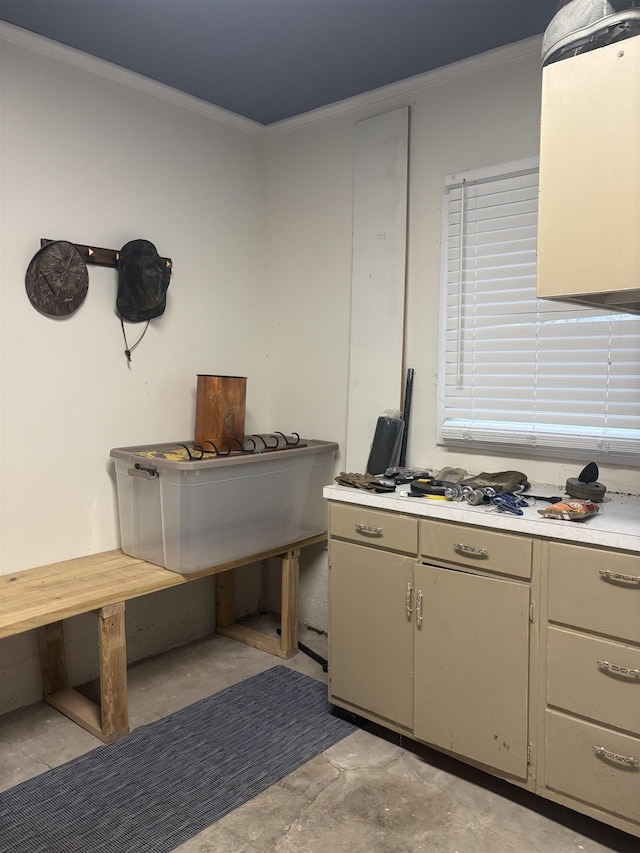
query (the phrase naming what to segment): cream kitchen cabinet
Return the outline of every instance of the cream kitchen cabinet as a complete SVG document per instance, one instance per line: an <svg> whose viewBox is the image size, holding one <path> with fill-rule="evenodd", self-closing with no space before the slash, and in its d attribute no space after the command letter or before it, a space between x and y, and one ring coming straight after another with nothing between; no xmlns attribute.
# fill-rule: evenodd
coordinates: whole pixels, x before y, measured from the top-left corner
<svg viewBox="0 0 640 853"><path fill-rule="evenodd" d="M622 508L619 522L614 522L615 502L602 507L612 518L612 529L543 520L534 507L518 520L474 508L410 501L399 496L358 496L338 487L324 489L329 501L329 701L553 800L639 837L640 833L640 563L637 532L638 506Z"/></svg>
<svg viewBox="0 0 640 853"><path fill-rule="evenodd" d="M416 566L417 626L415 644L415 716L414 735L418 739L488 767L507 776L525 781L528 775L529 737L529 680L532 555L531 539L468 525L463 526L430 519L419 520L420 564Z"/></svg>
<svg viewBox="0 0 640 853"><path fill-rule="evenodd" d="M332 503L330 511L331 540L329 581L330 585L329 679L331 701L399 730L411 732L413 728L413 572L417 554L418 519Z"/></svg>
<svg viewBox="0 0 640 853"><path fill-rule="evenodd" d="M538 296L640 313L640 82L640 35L550 65L543 69L542 90L538 232Z"/></svg>
<svg viewBox="0 0 640 853"><path fill-rule="evenodd" d="M539 793L636 834L640 832L640 562L637 556L562 543L547 543L547 587L543 633L545 681L540 729L544 736L539 783Z"/></svg>
<svg viewBox="0 0 640 853"><path fill-rule="evenodd" d="M330 701L524 784L528 775L528 758L531 541L485 530L471 529L460 549L449 555L449 542L459 527L420 520L420 550L417 542L418 520L412 517L337 504L330 504L330 598L329 675Z"/></svg>

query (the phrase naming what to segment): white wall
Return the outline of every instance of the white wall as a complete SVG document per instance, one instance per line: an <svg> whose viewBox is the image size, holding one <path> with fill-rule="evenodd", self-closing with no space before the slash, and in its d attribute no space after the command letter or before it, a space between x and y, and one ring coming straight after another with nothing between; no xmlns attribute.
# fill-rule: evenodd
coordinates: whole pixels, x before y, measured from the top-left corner
<svg viewBox="0 0 640 853"><path fill-rule="evenodd" d="M474 471L519 468L537 481L561 484L578 469L574 463L454 453L435 446L435 429L441 197L444 174L537 154L540 77L537 45L497 52L485 62L462 65L289 122L263 132L224 121L144 90L12 43L3 43L1 58L1 257L0 328L1 380L0 570L4 573L118 546L115 488L109 462L110 448L189 437L194 426L196 373L211 372L248 375L247 431L281 429L346 444L353 192L353 129L358 120L404 105L411 106L406 364L416 370L407 463L435 468L453 463ZM135 236L150 239L175 262L166 315L152 323L128 370L115 311L115 271L90 267L89 296L79 311L63 322L44 318L31 307L24 292L24 272L42 236L116 249ZM213 622L212 584L197 582L178 600L173 593L127 609L132 653L139 657L189 639ZM40 698L33 634L0 643L0 694L14 696L3 709ZM326 630L326 552L320 546L302 557L300 613L307 625ZM601 465L601 480L613 491L638 491L637 473ZM80 660L72 666L78 682L93 672L73 636L69 641ZM170 613L196 614L195 622L184 628ZM18 697L17 670L34 673ZM373 330L384 352L384 329ZM273 589L265 588L264 601L274 600Z"/></svg>
<svg viewBox="0 0 640 853"><path fill-rule="evenodd" d="M337 108L291 121L271 128L266 142L269 233L267 241L270 298L280 301L278 339L272 359L279 367L272 376L271 391L275 409L296 420L318 435L345 443L349 352L349 305L354 124L361 119L408 104L411 108L408 258L405 342L405 367L415 369L407 464L438 470L446 465L460 466L472 473L513 469L524 471L532 481L563 487L568 476L577 476L583 464L507 454L499 456L445 449L436 445L436 388L439 309L442 189L445 174L536 156L539 150L540 74L538 39L422 77L407 86L398 86L372 93L365 107L355 98L351 110ZM326 628L326 612L314 605L326 580L326 564L316 561L300 582L301 607L314 628ZM600 464L600 479L611 491L639 492L638 471ZM384 354L384 329L371 329L378 340ZM291 342L305 358L292 358Z"/></svg>
<svg viewBox="0 0 640 853"><path fill-rule="evenodd" d="M271 396L273 410L302 435L338 442L343 451L345 446L348 387L353 187L353 116L341 120L323 122L282 135L266 135L267 247L268 290L276 319L272 327L270 340Z"/></svg>
<svg viewBox="0 0 640 853"><path fill-rule="evenodd" d="M3 496L1 563L4 573L118 546L114 485L108 453L112 447L189 438L194 428L197 372L250 374L247 393L249 429L263 422L267 410L265 342L264 223L261 139L100 77L11 44L2 49L2 400ZM33 309L25 294L24 274L42 236L116 249L137 236L149 239L174 262L166 314L154 321L127 367L119 321L114 313L117 279L116 270L89 266L89 295L78 311L62 321L44 317ZM143 329L142 324L127 327L130 344Z"/></svg>
<svg viewBox="0 0 640 853"><path fill-rule="evenodd" d="M318 111L317 123L310 116L271 127L266 142L268 221L267 250L270 300L279 305L277 339L273 343L271 392L274 408L295 420L296 413L315 434L345 443L349 333L348 315L351 268L351 233L354 125L361 119L408 103L411 111L407 308L405 340L407 366L415 370L407 464L437 468L455 463L472 471L520 468L534 481L563 484L568 476L575 476L580 464L514 455L501 457L447 450L436 445L436 385L439 308L442 192L445 174L536 156L539 149L540 73L538 39L507 50L494 52L482 62L474 60L419 78L410 94L393 95L394 87L388 87L389 95L362 106L354 99L351 111ZM638 491L638 473L621 467L602 465L600 478L613 491ZM384 352L384 329L374 329L381 347ZM291 344L306 358L295 359Z"/></svg>
<svg viewBox="0 0 640 853"><path fill-rule="evenodd" d="M115 481L108 452L115 447L191 438L194 432L196 377L198 372L247 375L247 432L258 430L269 420L267 338L268 321L264 269L264 183L262 127L218 117L215 110L195 109L157 86L157 94L83 66L76 53L29 36L23 44L13 28L2 28L10 37L0 51L0 167L1 207L0 352L1 376L0 571L4 574L120 546ZM25 293L24 274L43 237L118 249L128 240L140 237L152 240L161 254L174 260L166 313L152 322L128 368L115 304L118 277L114 269L89 266L89 294L77 312L62 321L42 316L32 307ZM130 660L139 658L210 632L215 622L212 579L126 605ZM34 636L31 632L0 643L0 711L35 701L41 697ZM82 632L95 629L92 616L66 623L71 677L77 683L95 675L94 644L82 642ZM130 344L144 325L128 326Z"/></svg>

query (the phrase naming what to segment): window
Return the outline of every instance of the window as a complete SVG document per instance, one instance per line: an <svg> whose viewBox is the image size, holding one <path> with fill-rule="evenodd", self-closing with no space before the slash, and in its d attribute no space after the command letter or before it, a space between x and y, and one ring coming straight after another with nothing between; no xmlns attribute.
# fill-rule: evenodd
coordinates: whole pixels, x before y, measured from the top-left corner
<svg viewBox="0 0 640 853"><path fill-rule="evenodd" d="M501 167L449 176L445 183L443 218L442 307L438 388L440 444L556 455L592 460L640 464L640 317L536 298L536 252L538 173L537 160L527 160Z"/></svg>

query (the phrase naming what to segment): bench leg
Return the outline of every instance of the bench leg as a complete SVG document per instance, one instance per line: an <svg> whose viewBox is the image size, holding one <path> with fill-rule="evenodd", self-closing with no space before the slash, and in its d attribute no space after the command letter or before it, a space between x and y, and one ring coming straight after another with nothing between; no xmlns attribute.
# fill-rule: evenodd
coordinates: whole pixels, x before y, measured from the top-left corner
<svg viewBox="0 0 640 853"><path fill-rule="evenodd" d="M100 660L101 726L103 737L108 740L114 740L129 732L128 717L126 639L124 613L125 603L120 602L102 608L98 613L99 648Z"/></svg>
<svg viewBox="0 0 640 853"><path fill-rule="evenodd" d="M216 628L226 628L234 623L234 570L229 570L215 575L216 583Z"/></svg>
<svg viewBox="0 0 640 853"><path fill-rule="evenodd" d="M299 588L299 561L300 549L294 549L282 555L281 616L281 629L280 646L282 654L285 658L295 655L298 650L298 602Z"/></svg>
<svg viewBox="0 0 640 853"><path fill-rule="evenodd" d="M99 619L98 632L100 664L100 682L101 702L99 706L68 685L64 640L63 623L59 622L44 626L38 630L44 698L46 702L105 743L113 742L129 731L127 699L126 642L124 612L124 601L95 611Z"/></svg>
<svg viewBox="0 0 640 853"><path fill-rule="evenodd" d="M279 555L282 563L281 620L281 638L273 638L243 624L234 622L233 581L233 569L216 574L216 633L286 659L295 656L298 651L298 607L299 549L292 549Z"/></svg>
<svg viewBox="0 0 640 853"><path fill-rule="evenodd" d="M64 640L63 622L59 621L42 627L38 629L38 636L42 679L43 691L45 695L54 693L68 686L68 681Z"/></svg>

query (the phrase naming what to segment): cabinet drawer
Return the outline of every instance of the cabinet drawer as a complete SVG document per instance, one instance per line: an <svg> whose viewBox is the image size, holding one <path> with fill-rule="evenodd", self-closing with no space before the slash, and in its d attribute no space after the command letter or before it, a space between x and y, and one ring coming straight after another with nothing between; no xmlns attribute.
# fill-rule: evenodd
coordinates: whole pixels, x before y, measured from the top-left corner
<svg viewBox="0 0 640 853"><path fill-rule="evenodd" d="M593 549L561 543L550 543L549 558L549 620L635 642L640 642L640 558L636 555L613 552L602 549Z"/></svg>
<svg viewBox="0 0 640 853"><path fill-rule="evenodd" d="M483 528L429 520L420 520L420 557L428 561L441 560L466 566L518 577L531 578L532 550L532 541L526 538L502 533Z"/></svg>
<svg viewBox="0 0 640 853"><path fill-rule="evenodd" d="M640 649L627 646L620 643L582 635L560 628L549 627L548 637L547 700L548 704L636 734L640 734Z"/></svg>
<svg viewBox="0 0 640 853"><path fill-rule="evenodd" d="M418 527L418 519L398 514L343 504L331 503L330 508L330 536L372 546L376 546L413 555L417 555Z"/></svg>
<svg viewBox="0 0 640 853"><path fill-rule="evenodd" d="M568 717L553 711L546 711L546 769L545 780L548 787L613 813L636 821L640 820L640 739L620 734L590 723Z"/></svg>

